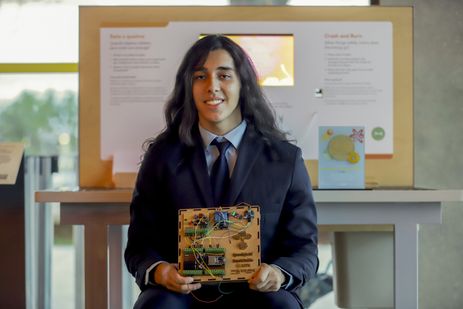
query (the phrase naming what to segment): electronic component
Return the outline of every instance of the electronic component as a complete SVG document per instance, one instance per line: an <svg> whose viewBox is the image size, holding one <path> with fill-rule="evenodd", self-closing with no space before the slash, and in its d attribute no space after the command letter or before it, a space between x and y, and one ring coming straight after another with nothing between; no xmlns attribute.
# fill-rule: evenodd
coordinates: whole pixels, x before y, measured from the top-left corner
<svg viewBox="0 0 463 309"><path fill-rule="evenodd" d="M228 227L228 213L224 211L218 211L214 212L214 221L219 229L223 229Z"/></svg>
<svg viewBox="0 0 463 309"><path fill-rule="evenodd" d="M183 209L179 210L179 254L178 259L179 271L182 275L195 277L195 281L219 282L224 281L247 281L260 264L260 210L258 206L243 205L230 207Z"/></svg>

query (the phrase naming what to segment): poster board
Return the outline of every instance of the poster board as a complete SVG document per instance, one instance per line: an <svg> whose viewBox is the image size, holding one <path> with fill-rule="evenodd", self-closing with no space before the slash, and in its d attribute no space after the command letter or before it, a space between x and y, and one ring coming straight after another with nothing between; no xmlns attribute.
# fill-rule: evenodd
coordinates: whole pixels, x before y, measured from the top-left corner
<svg viewBox="0 0 463 309"><path fill-rule="evenodd" d="M79 102L80 126L80 187L114 187L113 160L103 160L100 153L101 138L100 91L101 87L99 70L100 64L100 32L101 28L164 27L170 22L213 21L233 22L240 21L246 22L325 21L361 21L365 22L378 21L386 21L392 23L393 69L393 125L394 131L392 156L369 158L366 163L366 187L409 187L413 186L413 127L412 12L412 8L373 7L219 7L80 7L80 66L79 70L80 92ZM317 160L306 160L313 184L317 186Z"/></svg>

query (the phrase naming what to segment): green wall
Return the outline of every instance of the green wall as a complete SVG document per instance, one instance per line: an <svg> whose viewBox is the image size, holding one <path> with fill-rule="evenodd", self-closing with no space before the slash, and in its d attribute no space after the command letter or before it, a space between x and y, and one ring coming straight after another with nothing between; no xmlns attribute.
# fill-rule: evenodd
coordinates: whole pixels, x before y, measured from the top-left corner
<svg viewBox="0 0 463 309"><path fill-rule="evenodd" d="M416 186L451 189L463 189L463 0L416 0L415 5L415 100L415 180ZM443 225L423 225L420 229L420 249L419 266L420 278L419 298L420 308L426 309L463 308L463 203L449 203L443 206Z"/></svg>

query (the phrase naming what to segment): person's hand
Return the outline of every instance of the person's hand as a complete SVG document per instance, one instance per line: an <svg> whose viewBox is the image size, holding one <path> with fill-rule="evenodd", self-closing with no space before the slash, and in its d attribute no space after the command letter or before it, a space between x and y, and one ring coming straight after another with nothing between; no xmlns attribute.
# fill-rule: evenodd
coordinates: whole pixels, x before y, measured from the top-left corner
<svg viewBox="0 0 463 309"><path fill-rule="evenodd" d="M278 291L285 280L285 276L279 268L263 263L261 265L253 275L248 281L250 289L262 292L271 292Z"/></svg>
<svg viewBox="0 0 463 309"><path fill-rule="evenodd" d="M179 274L176 264L162 263L157 265L154 273L154 282L163 286L172 291L184 294L188 294L192 291L199 289L202 285L199 283L193 283L194 278L190 277L184 277Z"/></svg>

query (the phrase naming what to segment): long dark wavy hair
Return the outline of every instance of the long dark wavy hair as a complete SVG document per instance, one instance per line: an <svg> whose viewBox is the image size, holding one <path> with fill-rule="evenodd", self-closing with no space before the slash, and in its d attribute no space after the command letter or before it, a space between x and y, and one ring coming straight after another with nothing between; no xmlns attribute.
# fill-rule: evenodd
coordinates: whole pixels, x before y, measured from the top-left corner
<svg viewBox="0 0 463 309"><path fill-rule="evenodd" d="M165 106L165 113L166 127L158 136L147 140L144 145L145 149L149 146L167 138L177 138L184 144L192 147L195 143L194 133L198 122L198 115L195 105L192 91L193 73L204 64L210 52L221 49L227 51L233 59L236 71L240 79L241 85L239 102L243 119L247 121L248 126L253 127L255 132L263 137L265 142L268 146L274 141L288 140L285 133L279 129L276 122L275 113L262 91L257 79L257 75L251 60L241 47L225 36L216 34L205 36L197 41L186 53L177 72L174 88Z"/></svg>

